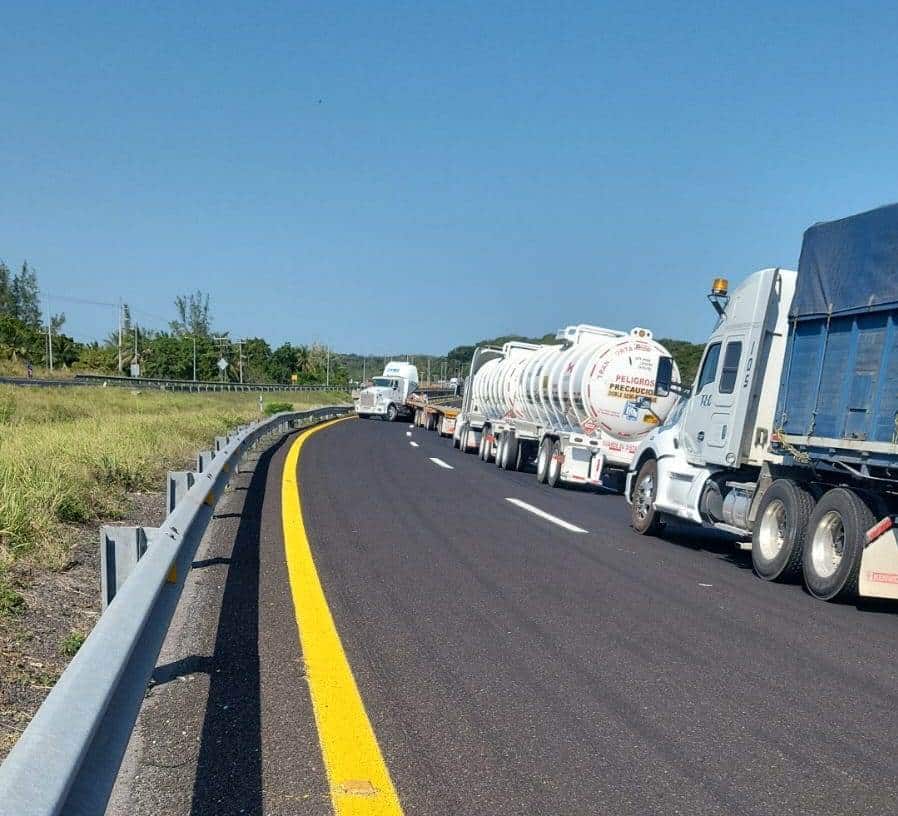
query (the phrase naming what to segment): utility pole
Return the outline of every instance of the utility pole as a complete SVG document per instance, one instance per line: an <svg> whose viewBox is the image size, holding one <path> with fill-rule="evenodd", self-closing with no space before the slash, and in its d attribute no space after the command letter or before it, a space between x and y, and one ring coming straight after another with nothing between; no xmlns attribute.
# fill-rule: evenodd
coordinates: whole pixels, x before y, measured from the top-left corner
<svg viewBox="0 0 898 816"><path fill-rule="evenodd" d="M47 316L48 322L47 326L48 330L48 354L49 370L53 372L54 364L53 357L52 334L52 315L50 309L49 298L47 304Z"/></svg>
<svg viewBox="0 0 898 816"><path fill-rule="evenodd" d="M239 381L242 385L243 381L243 344L244 340L240 339L237 344L238 344L238 353Z"/></svg>
<svg viewBox="0 0 898 816"><path fill-rule="evenodd" d="M363 355L363 370L362 383L363 383L367 380L366 373L366 364L367 360L366 356Z"/></svg>
<svg viewBox="0 0 898 816"><path fill-rule="evenodd" d="M330 351L328 346L326 349L326 386L329 387L330 371Z"/></svg>
<svg viewBox="0 0 898 816"><path fill-rule="evenodd" d="M197 380L197 358L196 339L196 335L192 335L193 345L193 381L196 382Z"/></svg>
<svg viewBox="0 0 898 816"><path fill-rule="evenodd" d="M118 343L118 371L120 375L123 371L123 350L122 346L123 340L123 307L121 297L119 299Z"/></svg>
<svg viewBox="0 0 898 816"><path fill-rule="evenodd" d="M427 380L429 386L431 383L431 359L428 355L427 364L428 368L427 369Z"/></svg>

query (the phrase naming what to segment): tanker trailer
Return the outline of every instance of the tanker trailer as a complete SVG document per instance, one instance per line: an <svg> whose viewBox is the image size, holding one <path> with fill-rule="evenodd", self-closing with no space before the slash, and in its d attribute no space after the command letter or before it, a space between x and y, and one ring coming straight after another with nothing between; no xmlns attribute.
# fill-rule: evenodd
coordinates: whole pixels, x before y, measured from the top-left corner
<svg viewBox="0 0 898 816"><path fill-rule="evenodd" d="M505 416L516 399L519 382L518 372L529 357L543 346L513 341L504 344L502 348L478 347L474 354L453 441L455 446L466 452L482 451L482 430L484 426L494 424Z"/></svg>
<svg viewBox="0 0 898 816"><path fill-rule="evenodd" d="M500 468L515 470L535 466L538 481L554 486L566 483L622 489L627 471L640 440L668 415L676 400L675 396L656 397L654 393L654 379L658 358L670 356L647 329L637 327L627 333L586 325L568 327L556 335L562 344L532 348L514 367L506 364L505 379L498 382L499 367L485 373L498 381L490 387L502 396L482 422L479 453L486 462L494 458Z"/></svg>

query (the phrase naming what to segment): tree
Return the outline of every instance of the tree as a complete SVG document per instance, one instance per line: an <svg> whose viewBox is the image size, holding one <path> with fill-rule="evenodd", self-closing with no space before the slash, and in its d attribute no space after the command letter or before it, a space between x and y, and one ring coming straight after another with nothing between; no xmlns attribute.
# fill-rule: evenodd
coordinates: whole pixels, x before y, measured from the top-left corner
<svg viewBox="0 0 898 816"><path fill-rule="evenodd" d="M4 262L0 261L0 315L12 315L13 311L13 302L9 269Z"/></svg>
<svg viewBox="0 0 898 816"><path fill-rule="evenodd" d="M12 315L29 327L36 328L41 326L40 299L36 275L33 269L24 261L21 270L13 279L11 287Z"/></svg>
<svg viewBox="0 0 898 816"><path fill-rule="evenodd" d="M178 318L170 323L171 332L176 336L192 335L199 337L209 337L211 332L210 296L198 290L196 292L176 297L175 304L178 314Z"/></svg>
<svg viewBox="0 0 898 816"><path fill-rule="evenodd" d="M244 382L266 382L269 378L267 366L271 355L270 345L262 338L251 338L243 341Z"/></svg>

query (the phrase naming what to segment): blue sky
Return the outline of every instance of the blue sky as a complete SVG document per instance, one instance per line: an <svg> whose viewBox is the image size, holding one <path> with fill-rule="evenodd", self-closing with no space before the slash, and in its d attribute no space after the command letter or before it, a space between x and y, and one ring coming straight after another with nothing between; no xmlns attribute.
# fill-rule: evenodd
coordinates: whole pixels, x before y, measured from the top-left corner
<svg viewBox="0 0 898 816"><path fill-rule="evenodd" d="M176 294L198 288L211 292L216 326L235 335L324 342L340 350L374 353L443 352L454 345L509 332L537 334L580 321L626 330L638 323L662 335L701 341L714 320L704 295L712 276L741 277L766 265L795 266L805 226L895 200L898 174L898 8L893 4L449 3L235 3L4 3L0 50L0 256L11 265L30 260L48 294L98 301L128 300L145 323L160 326ZM115 319L113 309L59 301L50 305L69 314L68 331L81 339L105 334Z"/></svg>

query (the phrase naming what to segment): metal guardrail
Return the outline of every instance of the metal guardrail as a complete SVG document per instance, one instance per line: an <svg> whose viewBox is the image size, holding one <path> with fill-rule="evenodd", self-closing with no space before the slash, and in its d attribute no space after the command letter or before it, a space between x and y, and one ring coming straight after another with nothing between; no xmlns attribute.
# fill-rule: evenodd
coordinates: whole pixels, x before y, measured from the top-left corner
<svg viewBox="0 0 898 816"><path fill-rule="evenodd" d="M300 385L269 383L242 383L211 381L200 381L142 377L138 378L114 375L77 374L68 378L51 378L0 377L0 384L40 387L57 387L98 386L195 392L280 392L284 391L301 392L344 392L348 390L348 385ZM434 395L452 395L453 389L440 386L422 386L418 392Z"/></svg>
<svg viewBox="0 0 898 816"><path fill-rule="evenodd" d="M163 523L153 534L128 578L114 589L114 597L0 768L0 816L98 816L104 813L149 681L192 562L217 502L244 452L267 435L350 413L351 407L333 406L307 411L283 413L247 427L228 437L221 438L204 471L193 474L192 485L185 491L169 490L169 504L180 498Z"/></svg>
<svg viewBox="0 0 898 816"><path fill-rule="evenodd" d="M336 391L345 390L344 386L278 384L274 383L242 383L211 381L199 381L144 377L110 376L86 374L76 374L73 379L80 384L116 386L136 388L152 388L185 391L263 392L270 391Z"/></svg>

